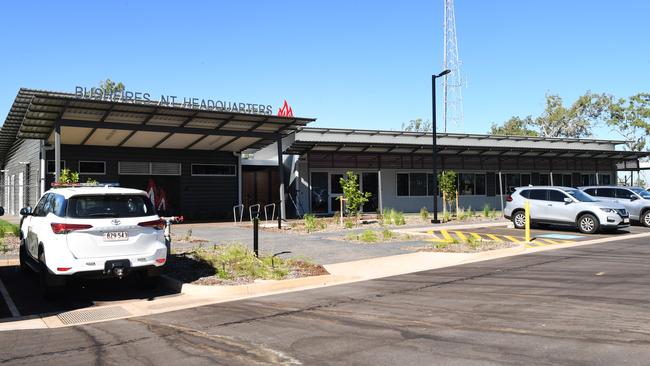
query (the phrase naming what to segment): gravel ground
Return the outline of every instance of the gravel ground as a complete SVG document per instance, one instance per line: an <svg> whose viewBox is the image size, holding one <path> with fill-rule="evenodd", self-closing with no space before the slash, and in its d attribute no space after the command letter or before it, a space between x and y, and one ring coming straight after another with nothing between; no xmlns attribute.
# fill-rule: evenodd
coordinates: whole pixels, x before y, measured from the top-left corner
<svg viewBox="0 0 650 366"><path fill-rule="evenodd" d="M0 240L3 240L3 243L0 243L0 255L5 256L17 256L19 252L20 240L19 238L13 235L6 234L4 238Z"/></svg>

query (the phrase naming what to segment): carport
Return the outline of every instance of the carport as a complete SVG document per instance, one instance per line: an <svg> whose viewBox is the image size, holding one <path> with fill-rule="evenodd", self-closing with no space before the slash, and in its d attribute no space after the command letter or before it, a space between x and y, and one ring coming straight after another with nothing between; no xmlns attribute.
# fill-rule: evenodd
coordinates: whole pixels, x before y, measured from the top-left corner
<svg viewBox="0 0 650 366"><path fill-rule="evenodd" d="M89 146L108 148L112 151L123 148L148 149L153 155L158 151L169 150L205 152L205 154L231 152L238 155L237 174L239 193L238 201L241 205L241 152L251 149L258 149L277 142L279 176L283 176L282 151L282 138L315 120L310 118L286 117L267 114L257 114L204 109L193 106L171 106L152 101L121 101L93 99L73 94L26 89L21 89L18 94L0 134L0 155L5 156L17 139L40 140L54 146L54 178L58 180L61 173L61 157L62 145ZM278 215L278 226L285 214L284 205L284 182L281 178L279 183L281 215ZM41 180L43 185L45 168L41 162Z"/></svg>

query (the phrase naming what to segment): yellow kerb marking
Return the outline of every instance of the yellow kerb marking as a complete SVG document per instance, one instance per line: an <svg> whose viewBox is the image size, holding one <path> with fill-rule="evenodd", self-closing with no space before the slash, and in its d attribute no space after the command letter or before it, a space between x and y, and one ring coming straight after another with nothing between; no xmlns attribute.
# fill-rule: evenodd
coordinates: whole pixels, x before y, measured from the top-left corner
<svg viewBox="0 0 650 366"><path fill-rule="evenodd" d="M465 242L465 241L469 240L467 238L462 232L458 231L454 231L454 232L458 238Z"/></svg>
<svg viewBox="0 0 650 366"><path fill-rule="evenodd" d="M484 234L493 240L497 242L502 242L504 241L500 238L492 234Z"/></svg>
<svg viewBox="0 0 650 366"><path fill-rule="evenodd" d="M512 236L504 235L505 238L511 241L516 243L520 243L522 241Z"/></svg>
<svg viewBox="0 0 650 366"><path fill-rule="evenodd" d="M452 237L447 230L440 230L440 233L443 235L444 239L450 242L454 241Z"/></svg>
<svg viewBox="0 0 650 366"><path fill-rule="evenodd" d="M543 238L539 238L535 240L540 240L549 244L559 244L559 242L549 239L544 238L542 239Z"/></svg>
<svg viewBox="0 0 650 366"><path fill-rule="evenodd" d="M470 233L471 236L480 241L484 240L483 239L479 234L475 233L471 232L473 233Z"/></svg>

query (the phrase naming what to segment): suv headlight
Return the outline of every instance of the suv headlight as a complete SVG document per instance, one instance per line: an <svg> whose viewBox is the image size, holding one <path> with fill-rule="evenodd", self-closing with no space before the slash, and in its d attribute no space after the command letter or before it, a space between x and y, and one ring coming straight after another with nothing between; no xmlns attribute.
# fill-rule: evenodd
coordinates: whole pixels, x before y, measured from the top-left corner
<svg viewBox="0 0 650 366"><path fill-rule="evenodd" d="M603 211L609 213L616 213L618 212L614 209L610 208L599 208Z"/></svg>

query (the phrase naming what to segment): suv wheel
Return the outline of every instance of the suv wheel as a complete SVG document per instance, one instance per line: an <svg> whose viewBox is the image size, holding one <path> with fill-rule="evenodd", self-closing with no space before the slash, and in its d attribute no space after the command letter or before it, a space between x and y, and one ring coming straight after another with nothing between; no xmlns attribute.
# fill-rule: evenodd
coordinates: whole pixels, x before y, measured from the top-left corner
<svg viewBox="0 0 650 366"><path fill-rule="evenodd" d="M578 219L577 226L580 232L587 234L592 234L597 232L599 228L599 224L598 220L594 215L590 214L584 214Z"/></svg>
<svg viewBox="0 0 650 366"><path fill-rule="evenodd" d="M650 227L650 210L646 210L641 217L640 221L642 225L647 226L645 227Z"/></svg>
<svg viewBox="0 0 650 366"><path fill-rule="evenodd" d="M513 223L515 228L520 229L521 229L525 228L525 212L521 210L515 212L512 218Z"/></svg>
<svg viewBox="0 0 650 366"><path fill-rule="evenodd" d="M39 260L40 270L39 277L40 287L41 293L44 298L53 298L57 296L61 291L65 285L65 280L61 276L57 276L49 272L49 271L46 265L44 252L39 253Z"/></svg>

